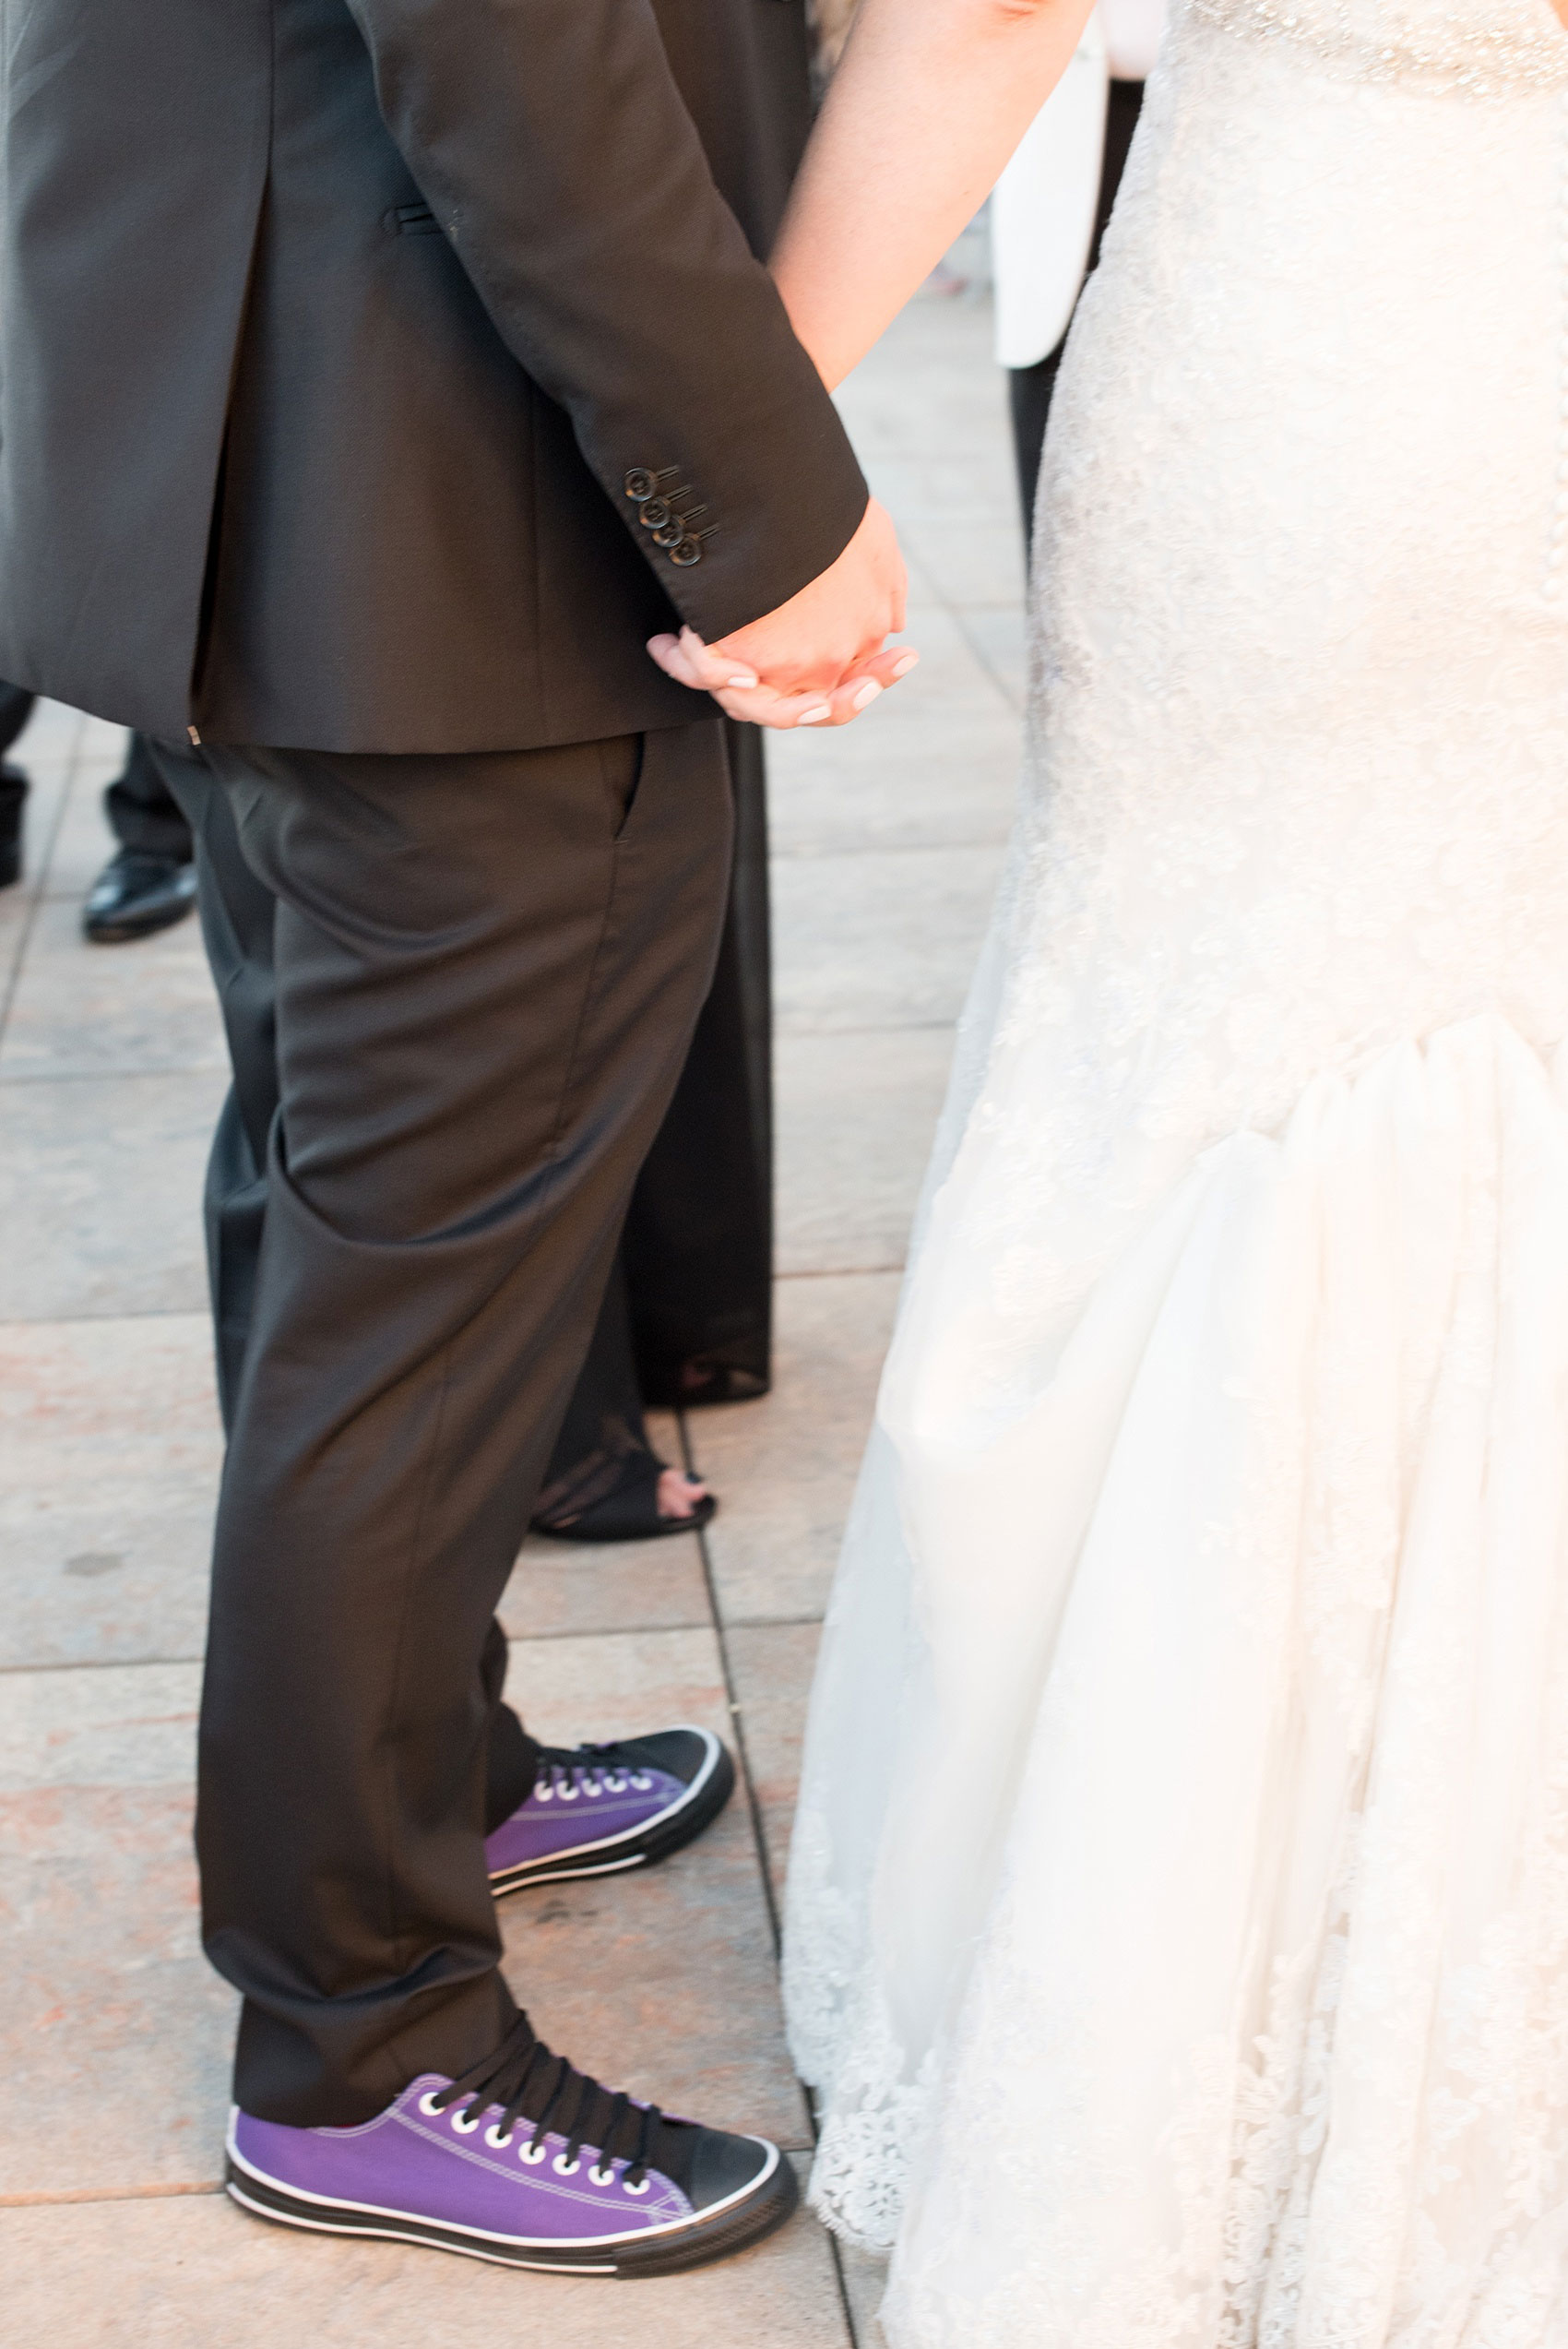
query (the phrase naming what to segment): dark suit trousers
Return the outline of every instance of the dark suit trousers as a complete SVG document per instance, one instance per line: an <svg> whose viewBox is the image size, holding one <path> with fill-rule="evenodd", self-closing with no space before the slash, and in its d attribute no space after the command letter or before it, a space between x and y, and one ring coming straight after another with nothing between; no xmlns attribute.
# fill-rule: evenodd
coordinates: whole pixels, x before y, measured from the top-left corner
<svg viewBox="0 0 1568 2349"><path fill-rule="evenodd" d="M635 1175L674 1086L711 973L729 875L730 793L719 726L712 722L520 754L398 757L209 748L205 768L166 752L164 771L197 833L208 940L236 1064L208 1196L231 1437L219 1513L200 1739L197 1837L208 1954L244 1997L234 2087L244 2110L296 2125L350 2124L375 2113L421 2069L456 2071L493 2047L512 2019L481 1840L508 1772L526 1793L532 1759L498 1701L505 1651L493 1619L587 1344ZM266 1164L266 1213L249 1299L225 1293L261 1204L257 1165Z"/></svg>
<svg viewBox="0 0 1568 2349"><path fill-rule="evenodd" d="M209 963L219 991L232 1078L217 1126L206 1172L204 1219L220 1406L225 1432L231 1431L253 1310L265 1217L269 1136L280 1100L276 1035L274 945L279 900L245 860L230 799L200 750L160 741L148 744L170 805L186 826L200 873L200 915ZM486 1832L507 1818L532 1789L539 1750L509 1706L497 1703L488 1746ZM506 1666L506 1640L497 1622L490 1633L482 1668L499 1689Z"/></svg>

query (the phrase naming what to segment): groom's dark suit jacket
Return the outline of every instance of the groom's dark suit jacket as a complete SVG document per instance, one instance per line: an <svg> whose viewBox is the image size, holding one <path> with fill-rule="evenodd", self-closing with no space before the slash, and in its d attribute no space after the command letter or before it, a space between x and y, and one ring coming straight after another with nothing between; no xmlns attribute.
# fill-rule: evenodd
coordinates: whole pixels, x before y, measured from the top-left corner
<svg viewBox="0 0 1568 2349"><path fill-rule="evenodd" d="M863 514L865 488L836 415L710 168L692 110L742 209L776 203L726 126L745 117L725 67L754 54L735 12L787 8L785 1L529 0L37 0L0 18L0 675L166 737L196 723L206 740L381 752L521 748L683 722L709 707L657 672L643 641L678 614L711 639L787 600L837 556ZM625 483L641 468L685 493L701 560L679 566L639 523Z"/></svg>

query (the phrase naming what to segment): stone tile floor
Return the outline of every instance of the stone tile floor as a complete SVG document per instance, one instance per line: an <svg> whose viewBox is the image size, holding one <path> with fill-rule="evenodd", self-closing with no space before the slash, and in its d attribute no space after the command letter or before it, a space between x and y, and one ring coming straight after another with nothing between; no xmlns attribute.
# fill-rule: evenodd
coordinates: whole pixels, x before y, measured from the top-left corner
<svg viewBox="0 0 1568 2349"><path fill-rule="evenodd" d="M301 2238L243 2217L218 2193L232 2002L198 1953L188 1830L206 1551L218 1461L196 1212L201 1163L223 1082L222 1047L195 923L140 946L94 950L79 941L77 904L108 848L97 801L120 756L115 730L46 705L21 746L33 780L25 884L0 896L0 1910L6 1994L0 2004L0 2260L5 2335L79 2349L244 2349L292 2342L451 2349L478 2340L579 2349L633 2323L645 2349L729 2341L754 2349L871 2349L878 2276L802 2215L775 2241L720 2269L620 2293L380 2246ZM778 1388L768 1399L665 1428L716 1482L724 1505L707 1537L587 1555L530 1544L505 1597L515 1686L545 1735L572 1739L687 1717L729 1729L746 1763L746 1791L702 1844L647 1876L512 1900L505 1909L508 1969L542 2030L592 2069L716 2121L770 2130L807 2163L810 2114L784 2052L775 1973L778 1900L814 1641L892 1313L909 1221L1011 807L1022 689L1021 574L1004 400L983 304L930 299L911 306L842 395L866 468L904 532L921 669L857 727L773 745L780 1206Z"/></svg>

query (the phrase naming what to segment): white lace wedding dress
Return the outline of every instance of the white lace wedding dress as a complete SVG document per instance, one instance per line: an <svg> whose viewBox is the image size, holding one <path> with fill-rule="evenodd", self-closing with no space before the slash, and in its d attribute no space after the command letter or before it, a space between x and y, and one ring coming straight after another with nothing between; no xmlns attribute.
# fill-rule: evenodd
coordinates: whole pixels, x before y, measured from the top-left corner
<svg viewBox="0 0 1568 2349"><path fill-rule="evenodd" d="M1027 804L974 997L824 1648L792 1861L786 1975L794 2049L823 2101L815 2203L849 2237L897 2248L884 2321L897 2349L1561 2349L1568 2335L1568 39L1544 0L1187 0L1153 82L1121 204L1063 367L1041 490Z"/></svg>

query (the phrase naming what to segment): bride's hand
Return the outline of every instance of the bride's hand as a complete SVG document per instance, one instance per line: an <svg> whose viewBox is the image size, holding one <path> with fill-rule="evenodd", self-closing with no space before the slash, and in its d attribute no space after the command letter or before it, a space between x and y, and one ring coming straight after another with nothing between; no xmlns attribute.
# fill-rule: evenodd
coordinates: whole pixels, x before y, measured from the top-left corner
<svg viewBox="0 0 1568 2349"><path fill-rule="evenodd" d="M730 718L782 731L800 726L835 726L848 723L918 663L920 653L909 646L890 646L857 663L830 691L819 688L785 692L765 682L708 645L687 627L678 636L664 635L649 639L648 650L659 665L682 684L709 693Z"/></svg>
<svg viewBox="0 0 1568 2349"><path fill-rule="evenodd" d="M904 627L907 578L891 519L873 499L853 538L833 566L785 603L710 647L688 629L649 639L648 650L660 666L683 684L710 692L731 717L775 727L846 723L914 665L919 656L909 647L885 648L885 638Z"/></svg>

